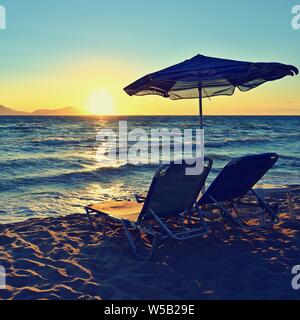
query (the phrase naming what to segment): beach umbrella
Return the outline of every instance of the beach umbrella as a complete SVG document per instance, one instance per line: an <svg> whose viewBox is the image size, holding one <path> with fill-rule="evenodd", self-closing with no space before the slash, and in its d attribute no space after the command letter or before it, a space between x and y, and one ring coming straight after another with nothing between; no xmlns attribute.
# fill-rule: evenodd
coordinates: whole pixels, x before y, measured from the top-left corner
<svg viewBox="0 0 300 320"><path fill-rule="evenodd" d="M200 127L203 128L203 116L202 99L222 95L233 95L236 88L243 92L248 91L266 82L280 79L286 76L292 76L297 75L299 71L295 66L278 63L263 63L238 61L219 58L209 57L202 55L196 55L195 57L157 72L149 74L136 81L124 89L127 94L131 96L157 95L174 100L198 98L199 100Z"/></svg>

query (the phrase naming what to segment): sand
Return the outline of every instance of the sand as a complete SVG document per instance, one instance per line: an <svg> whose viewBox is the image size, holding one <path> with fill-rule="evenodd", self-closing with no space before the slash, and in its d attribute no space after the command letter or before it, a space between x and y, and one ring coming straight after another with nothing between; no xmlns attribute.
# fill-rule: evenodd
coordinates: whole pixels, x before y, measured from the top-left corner
<svg viewBox="0 0 300 320"><path fill-rule="evenodd" d="M211 234L203 238L192 239L183 243L171 242L159 249L154 262L140 261L132 255L123 233L119 227L113 224L109 224L108 238L103 241L100 225L95 232L91 230L85 215L81 214L62 217L39 219L31 219L24 222L0 226L0 264L6 268L7 276L7 290L0 290L0 299L175 299L300 299L300 292L292 289L291 282L293 277L291 273L292 267L300 263L300 221L290 221L286 213L287 209L286 194L275 194L281 204L280 209L282 221L274 229L260 232L243 232L232 227L224 227L217 221L210 225ZM300 189L296 188L293 194L293 204L296 215L300 218Z"/></svg>

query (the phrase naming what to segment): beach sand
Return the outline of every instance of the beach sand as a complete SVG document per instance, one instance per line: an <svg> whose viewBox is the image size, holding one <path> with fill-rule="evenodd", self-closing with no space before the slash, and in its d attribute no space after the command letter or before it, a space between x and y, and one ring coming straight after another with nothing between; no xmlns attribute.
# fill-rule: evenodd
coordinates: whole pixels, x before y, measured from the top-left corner
<svg viewBox="0 0 300 320"><path fill-rule="evenodd" d="M122 231L118 226L110 224L107 240L103 241L100 226L95 232L90 229L86 216L82 214L53 218L31 219L21 223L0 225L0 264L6 268L7 276L6 280L7 286L6 290L0 290L0 299L173 299L300 299L300 291L293 290L291 285L292 277L291 270L294 265L300 264L300 221L288 220L286 194L276 194L277 201L281 204L280 209L282 221L272 230L256 232L244 232L231 227L224 228L217 222L210 224L211 234L202 238L193 239L183 243L171 242L159 249L153 262L140 261L132 255ZM300 219L300 187L293 192L293 204L295 212Z"/></svg>

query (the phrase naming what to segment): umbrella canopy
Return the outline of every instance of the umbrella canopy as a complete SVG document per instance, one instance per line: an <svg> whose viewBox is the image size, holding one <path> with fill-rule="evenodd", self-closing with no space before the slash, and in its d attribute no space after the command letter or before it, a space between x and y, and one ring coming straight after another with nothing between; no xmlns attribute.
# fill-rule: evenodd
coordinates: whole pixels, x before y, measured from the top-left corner
<svg viewBox="0 0 300 320"><path fill-rule="evenodd" d="M258 63L238 61L198 55L183 62L154 73L147 75L128 86L124 89L127 94L140 96L147 95L157 95L174 100L183 99L199 98L200 106L200 123L202 128L203 123L202 116L202 98L224 95L233 95L236 87L242 91L248 91L268 81L273 81L289 75L292 76L297 75L299 71L295 66L278 63Z"/></svg>

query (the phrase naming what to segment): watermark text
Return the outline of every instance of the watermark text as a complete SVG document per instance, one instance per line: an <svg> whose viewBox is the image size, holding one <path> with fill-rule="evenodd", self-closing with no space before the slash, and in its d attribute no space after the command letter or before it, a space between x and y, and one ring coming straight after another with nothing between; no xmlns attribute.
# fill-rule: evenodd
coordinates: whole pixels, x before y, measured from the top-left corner
<svg viewBox="0 0 300 320"><path fill-rule="evenodd" d="M6 271L4 267L0 265L0 290L2 290L6 289Z"/></svg>
<svg viewBox="0 0 300 320"><path fill-rule="evenodd" d="M292 280L292 288L295 290L299 290L300 288L300 265L295 265L292 270L292 273L294 276Z"/></svg>
<svg viewBox="0 0 300 320"><path fill-rule="evenodd" d="M5 30L6 28L6 8L2 5L0 5L0 30Z"/></svg>
<svg viewBox="0 0 300 320"><path fill-rule="evenodd" d="M300 5L296 5L292 7L292 14L293 16L291 24L293 29L295 30L299 30L300 28Z"/></svg>
<svg viewBox="0 0 300 320"><path fill-rule="evenodd" d="M170 129L166 128L153 128L148 132L142 128L137 128L129 130L127 121L120 121L118 130L106 128L99 131L97 135L97 141L99 145L97 149L97 161L100 163L107 163L119 165L131 164L135 165L144 164L163 164L167 165L171 163L180 164L184 161L188 165L186 171L186 175L197 175L202 174L204 162L204 131L201 129L188 129L174 128Z"/></svg>

